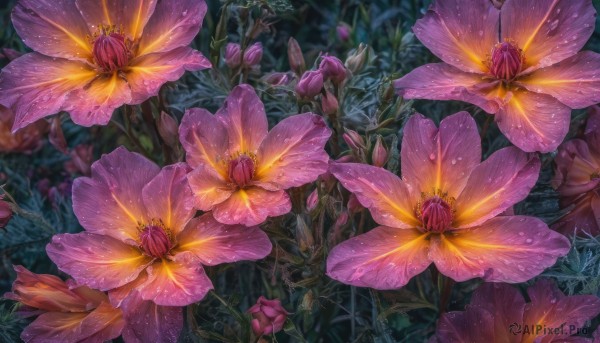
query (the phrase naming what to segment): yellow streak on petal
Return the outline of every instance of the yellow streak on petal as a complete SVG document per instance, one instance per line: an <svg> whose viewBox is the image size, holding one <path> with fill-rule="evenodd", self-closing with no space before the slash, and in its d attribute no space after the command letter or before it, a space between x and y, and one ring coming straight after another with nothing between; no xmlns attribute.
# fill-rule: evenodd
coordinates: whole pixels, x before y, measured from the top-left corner
<svg viewBox="0 0 600 343"><path fill-rule="evenodd" d="M178 251L187 251L194 247L202 246L220 237L211 236L213 237L207 237L202 239L196 240L182 244L180 244L177 248Z"/></svg>
<svg viewBox="0 0 600 343"><path fill-rule="evenodd" d="M86 79L89 81L95 77L96 73L91 70L87 70L83 72L74 74L67 70L65 75L52 80L31 84L26 85L19 87L15 87L11 90L20 90L24 89L35 88L53 84L65 81L79 81L84 84L88 83L82 81Z"/></svg>
<svg viewBox="0 0 600 343"><path fill-rule="evenodd" d="M553 10L558 1L559 0L554 0L550 7L549 6L547 11L543 18L537 26L526 42L523 44L522 49L525 52L531 44L533 40L538 33L541 28L544 24L547 21L548 17Z"/></svg>
<svg viewBox="0 0 600 343"><path fill-rule="evenodd" d="M215 161L213 159L206 151L198 136L194 133L193 136L196 143L194 147L198 148L203 156L202 160L207 162L222 178L226 178L227 176L226 172L223 167L223 166L218 163Z"/></svg>
<svg viewBox="0 0 600 343"><path fill-rule="evenodd" d="M418 249L418 246L423 246L420 248L424 248L428 245L427 242L427 238L429 235L429 233L423 233L411 241L404 244L393 250L383 254L375 257L365 262L360 265L368 264L384 258L391 255L412 250Z"/></svg>
<svg viewBox="0 0 600 343"><path fill-rule="evenodd" d="M377 189L378 188L371 187L370 192L374 193L381 199L391 207L403 216L402 221L406 220L406 219L410 220L410 224L415 226L415 227L420 225L420 221L412 214L413 209L405 209L399 206L391 199ZM371 181L361 177L357 180L367 185L371 185Z"/></svg>
<svg viewBox="0 0 600 343"><path fill-rule="evenodd" d="M131 221L137 225L140 221L141 218L136 218L134 214L130 212L124 204L120 202L118 198L112 193L111 192L111 197L114 199L117 204L121 209L131 220Z"/></svg>
<svg viewBox="0 0 600 343"><path fill-rule="evenodd" d="M257 170L255 174L256 174L257 179L258 178L264 177L263 173L267 172L269 168L273 168L275 163L280 159L286 155L293 146L294 145L287 145L287 146L269 160L267 161L259 161L259 165Z"/></svg>
<svg viewBox="0 0 600 343"><path fill-rule="evenodd" d="M110 12L107 5L107 0L102 0L103 13L106 21L108 25L112 25L113 23L110 17Z"/></svg>
<svg viewBox="0 0 600 343"><path fill-rule="evenodd" d="M140 0L138 8L136 13L134 25L133 25L131 34L134 40L135 39L136 39L138 35L138 29L140 25L141 18L144 5L144 0Z"/></svg>
<svg viewBox="0 0 600 343"><path fill-rule="evenodd" d="M180 288L183 292L189 295L190 294L185 286L181 284L173 273L169 266L169 262L163 258L162 263L162 269L166 274L167 278L173 282L173 284Z"/></svg>
<svg viewBox="0 0 600 343"><path fill-rule="evenodd" d="M440 20L441 23L444 28L448 33L448 36L452 39L454 44L473 62L477 65L479 66L482 71L486 71L487 69L482 58L481 58L464 46L453 34L451 30L447 27L446 23L442 20Z"/></svg>
<svg viewBox="0 0 600 343"><path fill-rule="evenodd" d="M514 107L521 115L525 122L527 122L529 126L533 129L534 132L541 137L545 137L545 135L537 129L529 119L526 112L521 103L517 98L517 94L514 94L509 103L509 105L512 103Z"/></svg>
<svg viewBox="0 0 600 343"><path fill-rule="evenodd" d="M65 28L57 23L47 18L42 15L40 15L40 17L58 29L62 31L78 45L82 48L85 49L91 56L92 50L91 45L86 41L79 38L71 33Z"/></svg>

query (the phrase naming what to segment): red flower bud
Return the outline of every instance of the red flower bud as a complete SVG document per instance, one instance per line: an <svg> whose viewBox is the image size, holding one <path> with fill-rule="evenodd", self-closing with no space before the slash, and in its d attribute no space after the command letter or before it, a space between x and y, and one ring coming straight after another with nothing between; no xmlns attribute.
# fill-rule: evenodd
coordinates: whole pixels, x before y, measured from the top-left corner
<svg viewBox="0 0 600 343"><path fill-rule="evenodd" d="M263 55L263 50L262 45L259 41L246 49L245 53L244 51L243 62L244 66L249 67L251 67L259 64L261 60Z"/></svg>
<svg viewBox="0 0 600 343"><path fill-rule="evenodd" d="M286 319L289 313L283 307L279 299L269 300L262 296L260 296L256 304L251 307L247 312L251 314L253 318L251 322L252 329L256 336L269 335L278 332L282 330Z"/></svg>
<svg viewBox="0 0 600 343"><path fill-rule="evenodd" d="M225 56L225 61L228 67L233 68L234 68L238 67L241 63L241 49L239 44L233 43L229 43L226 45Z"/></svg>
<svg viewBox="0 0 600 343"><path fill-rule="evenodd" d="M12 217L13 212L9 203L4 200L4 195L0 195L0 228L4 228L8 224Z"/></svg>
<svg viewBox="0 0 600 343"><path fill-rule="evenodd" d="M160 136L163 140L168 146L173 147L177 145L179 141L179 137L178 133L179 125L174 117L164 112L161 112L160 119L159 117L157 128Z"/></svg>
<svg viewBox="0 0 600 343"><path fill-rule="evenodd" d="M342 136L344 140L353 150L358 150L367 148L366 147L365 142L361 135L357 133L357 132L353 130L347 129L345 133Z"/></svg>
<svg viewBox="0 0 600 343"><path fill-rule="evenodd" d="M239 157L229 162L229 179L240 187L246 186L252 179L254 175L254 171L255 165L254 160L250 157L246 155L240 155Z"/></svg>
<svg viewBox="0 0 600 343"><path fill-rule="evenodd" d="M388 155L388 153L382 141L382 137L378 135L377 138L372 154L372 164L375 166L379 167L383 167L387 161Z"/></svg>
<svg viewBox="0 0 600 343"><path fill-rule="evenodd" d="M129 61L129 50L125 42L125 36L115 32L112 33L104 32L94 40L93 47L93 54L96 64L105 72L113 72L126 66Z"/></svg>
<svg viewBox="0 0 600 343"><path fill-rule="evenodd" d="M141 247L144 252L148 255L153 257L160 258L164 257L170 250L172 248L172 244L168 236L162 227L158 225L147 225L143 230L140 235Z"/></svg>
<svg viewBox="0 0 600 343"><path fill-rule="evenodd" d="M303 98L313 98L320 93L323 87L323 76L321 71L309 71L304 73L302 77L298 83L296 87L296 91L299 96Z"/></svg>
<svg viewBox="0 0 600 343"><path fill-rule="evenodd" d="M333 114L337 112L339 107L339 104L336 98L333 94L328 91L327 90L323 96L322 95L321 102L321 106L324 114Z"/></svg>
<svg viewBox="0 0 600 343"><path fill-rule="evenodd" d="M336 57L332 56L324 56L319 66L319 68L323 73L324 76L329 79L336 84L339 84L345 80L347 75L346 69L343 64L341 60Z"/></svg>
<svg viewBox="0 0 600 343"><path fill-rule="evenodd" d="M310 193L310 194L307 199L306 204L307 209L310 211L314 210L318 204L319 200L317 188Z"/></svg>
<svg viewBox="0 0 600 343"><path fill-rule="evenodd" d="M291 36L288 42L288 49L287 49L290 68L299 75L305 70L305 62L302 51L297 41Z"/></svg>

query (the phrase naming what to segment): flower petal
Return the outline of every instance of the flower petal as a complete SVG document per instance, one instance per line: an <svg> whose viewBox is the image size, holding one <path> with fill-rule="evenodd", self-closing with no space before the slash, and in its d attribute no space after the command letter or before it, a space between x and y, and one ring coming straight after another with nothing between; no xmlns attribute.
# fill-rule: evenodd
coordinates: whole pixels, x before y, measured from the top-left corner
<svg viewBox="0 0 600 343"><path fill-rule="evenodd" d="M220 174L223 178L227 178L227 170L223 163L226 158L226 154L228 146L228 138L227 131L223 124L209 112L207 110L198 108L191 108L186 111L182 119L179 129L179 134L181 142L186 152L186 161L191 167L196 168L197 166L207 164Z"/></svg>
<svg viewBox="0 0 600 343"><path fill-rule="evenodd" d="M240 152L256 153L262 141L267 136L268 128L268 124L264 106L262 102L252 87L243 83L233 89L225 101L222 108L218 110L215 116L221 120L227 130L229 139L229 152L233 154Z"/></svg>
<svg viewBox="0 0 600 343"><path fill-rule="evenodd" d="M537 218L524 216L503 216L490 219L481 226L431 237L430 256L441 273L459 282L479 277L488 282L505 282L514 283L526 281L540 274L544 269L553 265L559 257L567 254L571 245L567 238L549 229L547 225Z"/></svg>
<svg viewBox="0 0 600 343"><path fill-rule="evenodd" d="M502 342L502 340L496 340L494 334L494 314L482 308L469 308L465 311L461 312L457 311L445 313L441 315L436 331L435 337L439 343L448 342L458 342L462 343L473 342L494 342L498 341ZM506 333L509 327L506 327L504 332L498 333L498 337L507 338L511 338ZM508 341L516 343L519 341L511 341Z"/></svg>
<svg viewBox="0 0 600 343"><path fill-rule="evenodd" d="M75 124L88 127L94 125L106 125L110 120L115 109L125 104L131 103L131 90L127 81L120 76L116 71L111 75L100 75L94 79L84 87L76 89L69 94L65 103L65 111L70 112L71 118Z"/></svg>
<svg viewBox="0 0 600 343"><path fill-rule="evenodd" d="M88 25L90 32L93 33L98 30L97 25L101 24L110 26L114 25L118 28L122 28L125 34L133 41L139 39L147 22L154 11L157 1L152 0L76 0L76 5Z"/></svg>
<svg viewBox="0 0 600 343"><path fill-rule="evenodd" d="M188 174L188 181L193 193L194 206L203 211L211 211L216 205L221 203L228 199L236 189L232 184L225 179L216 171L209 166L205 165L199 165L198 167Z"/></svg>
<svg viewBox="0 0 600 343"><path fill-rule="evenodd" d="M152 16L144 28L142 36L139 43L138 52L138 56L156 52L166 52L176 48L189 45L200 30L202 22L207 11L207 6L204 0L163 0L158 2Z"/></svg>
<svg viewBox="0 0 600 343"><path fill-rule="evenodd" d="M81 331L81 323L88 314L85 312L69 312L65 313L57 312L48 312L41 315L22 331L21 338L24 342L41 343L45 342L49 343L78 342L83 334Z"/></svg>
<svg viewBox="0 0 600 343"><path fill-rule="evenodd" d="M600 54L589 51L583 51L556 64L536 71L518 79L518 83L533 92L548 94L557 99L564 104L572 108L578 109L590 106L600 102L600 73L597 72L600 68Z"/></svg>
<svg viewBox="0 0 600 343"><path fill-rule="evenodd" d="M330 167L330 171L342 184L346 189L355 194L360 203L369 209L373 218L378 224L388 226L399 228L414 228L420 226L420 221L415 217L414 210L415 203L410 200L414 200L415 196L409 185L404 182L398 177L385 169L364 164L352 163L332 163Z"/></svg>
<svg viewBox="0 0 600 343"><path fill-rule="evenodd" d="M136 279L139 273L151 263L152 258L144 255L138 249L111 237L98 235L85 232L75 234L61 234L53 236L51 243L47 245L46 250L50 258L58 267L62 271L72 276L79 283L98 290L105 291L122 286Z"/></svg>
<svg viewBox="0 0 600 343"><path fill-rule="evenodd" d="M186 262L182 261L176 262L163 259L154 263L147 268L148 276L148 280L137 289L144 300L150 300L158 305L169 306L186 306L203 299L206 295L213 287L212 283L199 263L190 261Z"/></svg>
<svg viewBox="0 0 600 343"><path fill-rule="evenodd" d="M316 180L318 176L326 172L328 168L329 156L324 149L326 143L331 135L331 131L320 116L310 113L290 116L278 123L267 135L260 146L257 156L257 168L254 179L256 184L267 189L273 190L286 189L292 187L297 187Z"/></svg>
<svg viewBox="0 0 600 343"><path fill-rule="evenodd" d="M564 327L563 332L554 332L549 335L540 334L535 338L540 342L556 342L573 334L568 328L580 328L584 327L587 321L592 319L600 313L600 298L594 295L581 295L565 296L558 288L553 281L546 279L542 279L537 281L534 285L528 288L527 292L531 301L525 306L524 322L555 328Z"/></svg>
<svg viewBox="0 0 600 343"><path fill-rule="evenodd" d="M567 236L574 236L572 235L585 236L587 234L594 236L600 235L600 196L594 193L590 193L572 204L573 208L569 210L569 212L558 220L551 228Z"/></svg>
<svg viewBox="0 0 600 343"><path fill-rule="evenodd" d="M142 102L153 96L157 96L161 86L168 81L176 81L187 71L193 71L210 68L212 64L201 53L188 47L182 47L166 52L148 54L132 60L130 65L127 69L126 74L127 81L132 91L132 103L137 104Z"/></svg>
<svg viewBox="0 0 600 343"><path fill-rule="evenodd" d="M231 225L240 224L247 226L253 226L263 223L267 217L273 217L287 214L291 209L291 202L287 193L283 190L275 191L269 191L259 187L249 187L251 188L239 189L235 192L225 201L217 205L213 209L213 215L216 220L222 223Z"/></svg>
<svg viewBox="0 0 600 343"><path fill-rule="evenodd" d="M499 283L484 283L476 289L472 296L470 304L466 311L469 311L474 308L484 309L489 313L493 314L493 325L485 328L493 329L495 337L508 337L505 332L510 329L511 324L516 323L520 324L530 322L523 322L523 313L526 305L525 300L518 289L507 284ZM512 338L507 342L514 343L521 343L521 332L512 332Z"/></svg>
<svg viewBox="0 0 600 343"><path fill-rule="evenodd" d="M144 301L141 297L138 292L135 292L125 300L122 306L126 325L123 330L123 341L130 343L144 343L148 342L159 343L170 343L177 342L183 326L183 312L181 307L176 307L160 306L151 301Z"/></svg>
<svg viewBox="0 0 600 343"><path fill-rule="evenodd" d="M445 62L461 70L469 72L487 72L485 62L493 46L498 40L500 18L499 17L500 11L493 6L491 1L485 0L464 1L458 0L450 0L446 1L436 1L430 8L423 18L418 20L414 26L413 30L418 39L431 51Z"/></svg>
<svg viewBox="0 0 600 343"><path fill-rule="evenodd" d="M456 198L465 186L468 176L481 160L481 149L480 138L477 128L477 124L468 112L460 112L442 119L438 130L432 120L418 114L412 115L405 125L401 153L402 167L401 171L403 181L411 185L417 193L433 193L438 190L452 197Z"/></svg>
<svg viewBox="0 0 600 343"><path fill-rule="evenodd" d="M85 61L92 57L92 47L87 38L90 34L86 23L77 9L72 0L19 0L12 13L12 21L18 34L22 38L23 42L34 50L48 56Z"/></svg>
<svg viewBox="0 0 600 343"><path fill-rule="evenodd" d="M503 4L501 18L502 38L514 40L524 52L526 67L542 68L561 61L577 53L591 36L594 30L596 13L591 0L574 1L570 0L534 0L528 1L508 0Z"/></svg>
<svg viewBox="0 0 600 343"><path fill-rule="evenodd" d="M69 93L74 90L82 88L94 79L96 72L86 64L82 62L63 59L56 59L36 53L29 53L14 60L1 70L0 77L0 102L7 107L11 107L15 115L15 120L13 126L13 132L46 116L54 114L66 109L69 103L64 103Z"/></svg>
<svg viewBox="0 0 600 343"><path fill-rule="evenodd" d="M464 72L446 63L434 63L421 66L413 70L401 78L394 81L394 87L399 90L399 95L407 99L453 100L457 100L467 102L482 108L489 113L496 113L499 108L499 102L493 97L488 95L488 91L496 87L495 83L484 80L482 75L474 73Z"/></svg>
<svg viewBox="0 0 600 343"><path fill-rule="evenodd" d="M591 145L580 139L572 139L562 144L554 161L557 166L553 185L561 195L564 202L565 197L571 198L575 198L597 187L600 182L600 179L594 179L590 177L600 168L600 165L590 151Z"/></svg>
<svg viewBox="0 0 600 343"><path fill-rule="evenodd" d="M509 102L495 114L500 131L515 145L526 152L541 151L539 152L549 152L555 150L565 137L569 127L571 113L571 109L549 95L536 93L523 90L513 90L508 96Z"/></svg>
<svg viewBox="0 0 600 343"><path fill-rule="evenodd" d="M396 289L405 285L414 276L422 272L431 264L431 260L427 257L429 243L427 239L427 235L415 229L402 229L380 226L364 234L352 238L336 246L331 250L327 259L327 276L346 284L363 287L369 287L382 290L387 289Z"/></svg>
<svg viewBox="0 0 600 343"><path fill-rule="evenodd" d="M175 257L178 257L177 253L191 252L204 265L215 265L223 263L229 263L244 260L256 260L261 259L268 255L271 251L272 245L267 235L257 227L246 227L239 225L232 226L219 223L213 218L211 214L206 214L198 218L193 219L188 225L185 230L177 236L178 244L175 251Z"/></svg>
<svg viewBox="0 0 600 343"><path fill-rule="evenodd" d="M535 184L538 178L540 167L539 158L533 154L527 154L514 147L507 147L495 152L491 156L476 167L471 174L464 189L457 199L455 205L455 215L453 223L455 228L464 228L479 225L503 212L511 206L524 199Z"/></svg>
<svg viewBox="0 0 600 343"><path fill-rule="evenodd" d="M130 240L137 240L138 236L137 228L139 224L151 219L147 215L142 198L142 189L147 184L159 173L160 168L152 162L139 154L127 151L124 147L120 147L109 154L103 156L91 166L92 178L82 177L76 179L73 184L73 209L81 225L89 232L113 237L126 242Z"/></svg>
<svg viewBox="0 0 600 343"><path fill-rule="evenodd" d="M192 193L189 187L186 174L188 170L187 164L182 163L177 163L163 168L149 183L145 185L142 191L143 202L147 211L148 218L160 219L173 234L176 235L183 230L187 222L193 217L196 212L193 207L193 200Z"/></svg>

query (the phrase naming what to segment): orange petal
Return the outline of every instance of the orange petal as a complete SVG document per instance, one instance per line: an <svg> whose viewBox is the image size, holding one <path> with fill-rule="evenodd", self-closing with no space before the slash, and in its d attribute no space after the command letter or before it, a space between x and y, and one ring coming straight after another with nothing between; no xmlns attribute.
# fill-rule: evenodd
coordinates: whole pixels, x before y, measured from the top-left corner
<svg viewBox="0 0 600 343"><path fill-rule="evenodd" d="M530 1L506 1L502 7L501 22L501 38L514 40L524 52L526 65L536 68L540 68L554 64L577 53L584 45L594 31L596 12L591 1L555 0L532 0Z"/></svg>
<svg viewBox="0 0 600 343"><path fill-rule="evenodd" d="M431 260L427 256L429 248L428 235L414 229L402 229L380 226L366 233L350 239L336 246L330 253L327 260L327 273L331 278L350 285L380 289L395 289L404 286L414 276L422 272L431 264Z"/></svg>
<svg viewBox="0 0 600 343"><path fill-rule="evenodd" d="M158 305L171 306L185 306L201 300L213 287L203 268L199 263L191 261L183 261L175 262L163 260L154 263L147 268L148 276L148 281L137 289L144 300L150 300Z"/></svg>
<svg viewBox="0 0 600 343"><path fill-rule="evenodd" d="M118 28L122 28L125 34L132 40L136 40L140 37L145 26L155 9L157 0L76 0L76 4L83 17L87 22L91 32L95 33L98 24L109 25L114 25Z"/></svg>
<svg viewBox="0 0 600 343"><path fill-rule="evenodd" d="M0 77L0 103L11 108L15 114L15 119L13 127L14 131L36 121L41 118L66 110L72 104L66 100L68 94L74 90L83 88L96 76L96 72L86 64L82 62L58 58L53 58L36 53L30 53L16 59L1 70Z"/></svg>
<svg viewBox="0 0 600 343"><path fill-rule="evenodd" d="M19 0L12 13L12 20L16 30L25 43L34 50L48 56L80 60L84 61L92 57L92 47L87 37L90 33L84 20L72 0Z"/></svg>
<svg viewBox="0 0 600 343"><path fill-rule="evenodd" d="M116 72L111 75L99 75L83 88L75 90L74 92L70 93L67 100L68 104L65 110L69 112L74 123L84 126L101 125L106 125L110 120L115 109L126 103L130 103L132 98L130 89L127 81Z"/></svg>
<svg viewBox="0 0 600 343"><path fill-rule="evenodd" d="M291 209L291 202L289 197L286 192L282 190L276 191L269 191L259 187L249 187L251 188L240 189L235 192L225 201L215 206L213 210L214 219L222 223L231 225L240 224L247 226L252 226L260 224L265 221L267 217L272 217L282 215L288 213Z"/></svg>

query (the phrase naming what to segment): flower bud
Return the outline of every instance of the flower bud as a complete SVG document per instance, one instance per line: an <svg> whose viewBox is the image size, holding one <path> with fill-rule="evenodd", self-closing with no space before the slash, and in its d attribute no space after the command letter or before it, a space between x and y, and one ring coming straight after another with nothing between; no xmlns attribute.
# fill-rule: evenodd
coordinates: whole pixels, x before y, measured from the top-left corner
<svg viewBox="0 0 600 343"><path fill-rule="evenodd" d="M367 60L368 56L368 46L362 43L361 43L357 49L353 53L349 55L345 62L345 66L354 74L360 71L364 66Z"/></svg>
<svg viewBox="0 0 600 343"><path fill-rule="evenodd" d="M299 250L303 253L314 247L314 237L311 228L307 225L305 220L303 219L301 215L297 215L296 230L296 239L298 243Z"/></svg>
<svg viewBox="0 0 600 343"><path fill-rule="evenodd" d="M257 42L246 49L244 53L243 59L243 63L245 67L251 67L259 64L262 58L263 52L263 48L261 43Z"/></svg>
<svg viewBox="0 0 600 343"><path fill-rule="evenodd" d="M92 51L95 63L105 72L113 72L126 66L129 61L129 50L125 41L125 36L116 32L108 33L110 32L104 32L94 40Z"/></svg>
<svg viewBox="0 0 600 343"><path fill-rule="evenodd" d="M51 144L58 150L64 154L68 154L67 147L67 143L62 130L61 123L59 116L57 114L52 120L50 128L50 132L48 137Z"/></svg>
<svg viewBox="0 0 600 343"><path fill-rule="evenodd" d="M309 71L304 73L301 78L296 87L296 91L299 96L303 98L313 98L320 93L323 87L323 76L321 71Z"/></svg>
<svg viewBox="0 0 600 343"><path fill-rule="evenodd" d="M364 207L362 205L358 200L358 199L354 193L351 193L348 200L347 206L346 206L349 212L353 214L356 213L360 212Z"/></svg>
<svg viewBox="0 0 600 343"><path fill-rule="evenodd" d="M321 105L323 112L323 113L328 115L333 114L337 112L339 107L339 104L336 98L333 94L328 91L327 90L323 96L322 94L321 101Z"/></svg>
<svg viewBox="0 0 600 343"><path fill-rule="evenodd" d="M349 25L345 23L341 22L336 28L336 31L339 39L344 42L348 41L350 37L351 29Z"/></svg>
<svg viewBox="0 0 600 343"><path fill-rule="evenodd" d="M357 133L357 132L353 130L347 129L345 133L342 136L345 142L350 146L352 150L356 150L365 149L366 147L365 142L361 135Z"/></svg>
<svg viewBox="0 0 600 343"><path fill-rule="evenodd" d="M331 56L324 56L319 66L319 68L323 73L324 76L329 79L336 84L339 84L345 80L347 75L346 73L346 69L341 61L337 57Z"/></svg>
<svg viewBox="0 0 600 343"><path fill-rule="evenodd" d="M372 152L372 164L375 166L379 167L383 167L387 161L388 153L382 141L382 137L378 134L377 139L375 145Z"/></svg>
<svg viewBox="0 0 600 343"><path fill-rule="evenodd" d="M73 174L77 173L88 176L91 174L91 165L93 161L93 146L91 145L80 144L70 151L71 160L66 162L65 161L64 169Z"/></svg>
<svg viewBox="0 0 600 343"><path fill-rule="evenodd" d="M250 157L244 154L231 161L230 160L228 173L230 181L236 184L240 187L246 186L252 179L254 175L255 169L254 171L255 165L254 160Z"/></svg>
<svg viewBox="0 0 600 343"><path fill-rule="evenodd" d="M308 197L306 203L306 208L309 210L307 211L311 211L315 209L319 202L318 192L316 188L315 190L312 191Z"/></svg>
<svg viewBox="0 0 600 343"><path fill-rule="evenodd" d="M148 225L141 231L140 235L141 247L145 254L157 258L161 258L165 256L170 250L172 248L172 244L168 236L162 227L155 225Z"/></svg>
<svg viewBox="0 0 600 343"><path fill-rule="evenodd" d="M305 70L305 62L302 51L297 41L291 36L288 42L288 57L290 68L299 75Z"/></svg>
<svg viewBox="0 0 600 343"><path fill-rule="evenodd" d="M160 136L167 145L171 147L175 147L179 141L179 136L178 131L179 127L177 122L175 118L168 114L163 111L161 114L157 124L157 128Z"/></svg>
<svg viewBox="0 0 600 343"><path fill-rule="evenodd" d="M278 332L282 330L286 319L289 313L283 307L279 299L269 300L262 296L260 296L256 304L251 307L247 312L252 315L251 327L256 336L269 335Z"/></svg>
<svg viewBox="0 0 600 343"><path fill-rule="evenodd" d="M225 61L228 67L230 68L234 68L238 67L241 63L241 49L239 44L233 43L228 43L226 47L225 54Z"/></svg>
<svg viewBox="0 0 600 343"><path fill-rule="evenodd" d="M9 203L4 200L4 195L0 195L0 228L2 228L6 227L10 220L11 220L13 213L12 209Z"/></svg>
<svg viewBox="0 0 600 343"><path fill-rule="evenodd" d="M276 72L265 75L262 80L265 82L274 86L280 86L289 84L292 78L288 73Z"/></svg>

